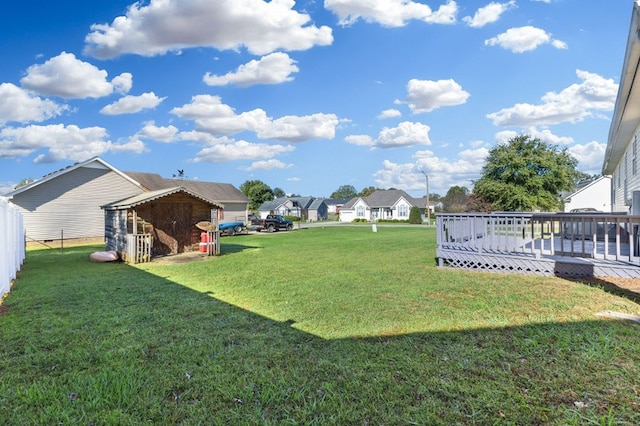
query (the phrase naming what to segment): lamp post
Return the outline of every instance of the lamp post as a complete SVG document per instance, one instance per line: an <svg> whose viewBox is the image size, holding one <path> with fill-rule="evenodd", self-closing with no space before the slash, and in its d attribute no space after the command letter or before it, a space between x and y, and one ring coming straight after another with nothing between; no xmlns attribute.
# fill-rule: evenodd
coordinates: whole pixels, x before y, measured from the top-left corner
<svg viewBox="0 0 640 426"><path fill-rule="evenodd" d="M429 180L428 176L425 172L421 170L421 173L425 176L426 184L426 200L427 220L429 226L430 224L430 207L429 186Z"/></svg>

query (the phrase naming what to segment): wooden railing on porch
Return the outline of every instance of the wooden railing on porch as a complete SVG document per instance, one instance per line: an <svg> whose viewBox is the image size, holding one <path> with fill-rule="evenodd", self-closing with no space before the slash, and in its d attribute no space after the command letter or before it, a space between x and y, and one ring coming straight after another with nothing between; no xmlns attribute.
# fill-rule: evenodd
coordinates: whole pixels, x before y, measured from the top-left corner
<svg viewBox="0 0 640 426"><path fill-rule="evenodd" d="M557 257L576 257L627 262L640 266L639 233L640 217L625 214L593 213L494 213L490 214L472 213L462 214L439 214L436 221L438 250L513 255L537 258L552 256Z"/></svg>

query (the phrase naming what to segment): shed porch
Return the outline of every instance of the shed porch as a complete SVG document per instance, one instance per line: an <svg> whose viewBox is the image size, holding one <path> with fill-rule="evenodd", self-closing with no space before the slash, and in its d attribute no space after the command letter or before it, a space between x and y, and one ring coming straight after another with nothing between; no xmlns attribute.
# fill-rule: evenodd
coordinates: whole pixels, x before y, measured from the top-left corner
<svg viewBox="0 0 640 426"><path fill-rule="evenodd" d="M439 266L482 271L569 277L611 277L640 278L640 266L639 233L640 217L625 214L589 213L494 213L490 214L474 213L459 214L439 214L436 219L437 233L437 257Z"/></svg>

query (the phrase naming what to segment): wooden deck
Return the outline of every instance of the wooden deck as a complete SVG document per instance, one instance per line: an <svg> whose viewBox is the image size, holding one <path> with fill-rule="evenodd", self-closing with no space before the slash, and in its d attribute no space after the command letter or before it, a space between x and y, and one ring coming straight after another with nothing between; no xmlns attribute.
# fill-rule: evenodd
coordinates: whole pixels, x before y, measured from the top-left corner
<svg viewBox="0 0 640 426"><path fill-rule="evenodd" d="M638 231L640 223L640 216L608 214L452 214L438 215L437 222L438 239L437 254L439 266L483 271L570 277L609 277L640 278L640 251L638 245Z"/></svg>

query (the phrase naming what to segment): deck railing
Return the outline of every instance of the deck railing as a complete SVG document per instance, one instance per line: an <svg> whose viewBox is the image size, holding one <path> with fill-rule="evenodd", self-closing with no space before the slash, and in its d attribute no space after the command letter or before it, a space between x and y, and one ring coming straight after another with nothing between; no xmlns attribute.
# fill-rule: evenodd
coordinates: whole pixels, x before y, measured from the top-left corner
<svg viewBox="0 0 640 426"><path fill-rule="evenodd" d="M538 258L548 256L578 257L619 261L640 264L639 232L640 224L640 216L611 213L494 213L490 214L472 213L462 214L439 214L436 221L438 249L493 254L512 254Z"/></svg>
<svg viewBox="0 0 640 426"><path fill-rule="evenodd" d="M125 257L126 262L135 264L140 263L149 262L151 259L151 250L153 243L152 235L147 233L148 234L127 234L126 254Z"/></svg>

